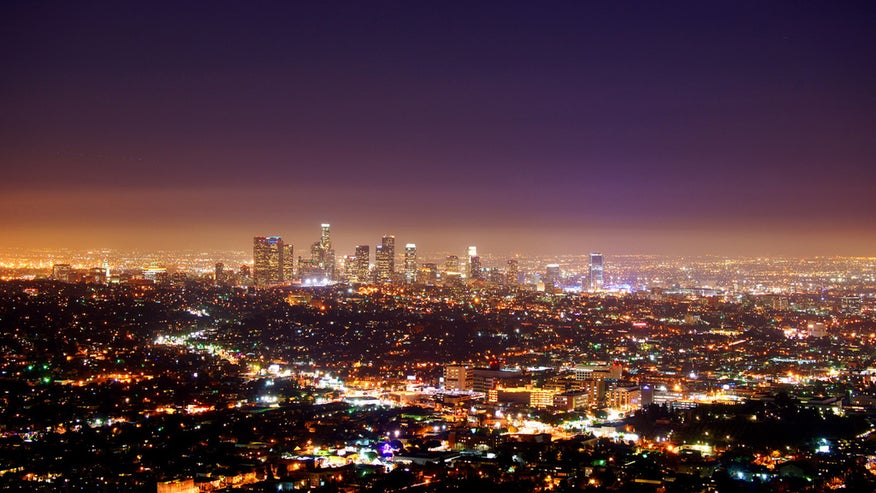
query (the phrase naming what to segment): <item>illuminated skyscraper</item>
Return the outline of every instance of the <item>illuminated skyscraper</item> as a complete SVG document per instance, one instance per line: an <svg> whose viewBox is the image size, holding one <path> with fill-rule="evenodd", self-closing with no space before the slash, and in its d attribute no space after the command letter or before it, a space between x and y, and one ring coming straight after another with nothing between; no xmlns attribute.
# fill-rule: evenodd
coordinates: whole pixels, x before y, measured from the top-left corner
<svg viewBox="0 0 876 493"><path fill-rule="evenodd" d="M445 259L445 272L456 273L460 273L460 268L459 257L455 255L448 255Z"/></svg>
<svg viewBox="0 0 876 493"><path fill-rule="evenodd" d="M293 244L286 244L284 243L282 247L281 267L282 281L287 282L291 282L295 277L295 261Z"/></svg>
<svg viewBox="0 0 876 493"><path fill-rule="evenodd" d="M544 282L546 289L550 288L554 288L558 286L560 281L560 266L557 264L548 264L546 267Z"/></svg>
<svg viewBox="0 0 876 493"><path fill-rule="evenodd" d="M408 243L405 247L404 265L405 273L405 284L412 284L416 282L417 268L417 256L416 245L412 243Z"/></svg>
<svg viewBox="0 0 876 493"><path fill-rule="evenodd" d="M323 247L327 249L331 247L330 232L330 224L324 222L321 226L321 238L320 242Z"/></svg>
<svg viewBox="0 0 876 493"><path fill-rule="evenodd" d="M469 257L469 275L470 279L475 280L482 279L482 271L481 266L480 257L476 255Z"/></svg>
<svg viewBox="0 0 876 493"><path fill-rule="evenodd" d="M383 245L381 244L375 246L375 270L377 282L382 283L389 282L391 278L389 267L389 261Z"/></svg>
<svg viewBox="0 0 876 493"><path fill-rule="evenodd" d="M253 280L256 285L264 285L272 283L283 282L284 278L283 265L284 246L281 236L259 236L254 238L253 245Z"/></svg>
<svg viewBox="0 0 876 493"><path fill-rule="evenodd" d="M330 224L324 223L321 226L321 236L319 241L313 243L311 247L311 258L308 275L314 277L320 277L334 280L336 276L336 270L335 253L331 243L330 230Z"/></svg>
<svg viewBox="0 0 876 493"><path fill-rule="evenodd" d="M343 279L347 282L353 283L358 281L358 277L357 270L358 265L357 260L355 255L347 255L343 257Z"/></svg>
<svg viewBox="0 0 876 493"><path fill-rule="evenodd" d="M329 279L335 279L336 273L335 251L333 249L330 237L330 224L325 223L321 225L322 233L320 242L323 254L322 263L322 267L325 271Z"/></svg>
<svg viewBox="0 0 876 493"><path fill-rule="evenodd" d="M355 250L356 274L356 282L365 283L369 282L369 275L370 271L369 267L370 257L370 249L369 245L358 245Z"/></svg>
<svg viewBox="0 0 876 493"><path fill-rule="evenodd" d="M480 258L477 254L477 246L469 246L467 250L467 259L468 275L469 279L475 280L481 278L481 273Z"/></svg>
<svg viewBox="0 0 876 493"><path fill-rule="evenodd" d="M589 274L590 282L590 291L597 291L602 289L604 280L604 259L602 253L590 253L590 260Z"/></svg>
<svg viewBox="0 0 876 493"><path fill-rule="evenodd" d="M385 235L382 239L382 243L376 247L375 256L376 260L377 276L378 282L385 283L392 282L395 271L395 251L394 249L395 237L391 235Z"/></svg>

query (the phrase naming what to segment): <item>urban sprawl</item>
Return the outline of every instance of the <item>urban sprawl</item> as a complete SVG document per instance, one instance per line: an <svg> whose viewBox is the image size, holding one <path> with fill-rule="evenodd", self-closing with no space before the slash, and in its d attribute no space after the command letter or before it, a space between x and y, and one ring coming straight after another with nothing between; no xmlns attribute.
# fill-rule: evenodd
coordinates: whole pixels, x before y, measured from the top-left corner
<svg viewBox="0 0 876 493"><path fill-rule="evenodd" d="M278 236L255 236L251 252L8 251L0 259L0 491L146 491L150 492L279 491L497 492L550 491L685 492L876 491L876 258L763 258L679 257L586 253L548 258L494 256L470 246L457 252L418 254L417 246L386 234L375 247L360 245L349 255L336 257L329 224L303 253Z"/></svg>

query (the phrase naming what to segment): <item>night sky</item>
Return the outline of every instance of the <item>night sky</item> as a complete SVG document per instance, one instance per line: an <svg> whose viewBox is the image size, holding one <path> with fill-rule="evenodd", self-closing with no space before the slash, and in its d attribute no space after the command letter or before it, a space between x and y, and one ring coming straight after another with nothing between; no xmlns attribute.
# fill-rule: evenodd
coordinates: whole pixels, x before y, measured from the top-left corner
<svg viewBox="0 0 876 493"><path fill-rule="evenodd" d="M250 248L252 235L281 234L301 249L318 238L320 222L331 222L338 255L351 254L354 243L376 244L385 232L427 251L460 251L474 243L484 253L643 253L876 255L876 2L481 2L54 2L6 1L0 7L0 247Z"/></svg>

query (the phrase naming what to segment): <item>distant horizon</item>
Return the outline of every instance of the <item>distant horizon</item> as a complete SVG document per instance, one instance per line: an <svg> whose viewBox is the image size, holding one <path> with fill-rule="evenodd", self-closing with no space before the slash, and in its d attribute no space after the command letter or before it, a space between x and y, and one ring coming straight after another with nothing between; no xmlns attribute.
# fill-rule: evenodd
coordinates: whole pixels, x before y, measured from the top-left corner
<svg viewBox="0 0 876 493"><path fill-rule="evenodd" d="M696 1L623 3L558 2L548 7L524 2L447 4L282 2L251 5L220 1L204 6L174 2L127 3L121 2L58 3L6 2L0 6L0 59L5 75L0 82L0 163L0 246L42 246L246 249L253 235L280 234L304 249L316 239L321 221L333 224L337 254L349 254L357 243L374 245L385 232L431 251L458 251L473 243L486 251L541 255L593 251L693 255L876 256L876 125L876 64L872 63L876 26L873 4L770 2L719 4Z"/></svg>
<svg viewBox="0 0 876 493"><path fill-rule="evenodd" d="M408 235L388 231L369 235L340 232L332 225L332 243L338 259L346 255L352 255L356 246L366 244L374 248L384 233L396 236L397 254L401 254L405 243L416 243L419 254L430 256L456 253L462 257L469 245L476 245L481 256L512 258L516 256L532 258L545 257L584 256L596 252L611 256L708 257L747 258L769 257L782 258L805 258L822 257L845 258L876 258L876 242L862 241L861 248L847 248L843 251L830 250L837 236L799 235L789 242L788 248L776 248L776 242L769 242L770 248L758 248L757 236L750 236L742 243L738 234L701 233L710 240L703 243L718 246L714 248L699 248L690 241L682 250L666 244L673 233L659 233L651 237L661 241L625 242L623 233L597 240L583 240L578 248L567 246L575 243L574 236L555 231L517 232L507 240L480 234L480 241L465 241L464 235L431 231L420 237L413 233ZM244 236L237 235L223 244L217 241L162 241L169 239L163 235L155 235L148 241L116 241L72 243L53 241L59 235L6 235L0 242L0 251L62 251L81 252L106 250L119 252L158 253L181 252L227 252L252 253L252 237L278 235L294 245L296 256L308 256L310 245L319 239L319 222L308 228L297 228L298 234L285 233L279 228ZM566 248L539 247L533 238L545 238L546 234L557 245L567 245ZM204 235L193 229L179 235L204 239ZM663 246L650 249L631 247L637 243ZM424 241L417 238L434 238L436 234L442 237L436 242ZM38 246L29 243L35 236L43 240ZM216 237L229 238L225 234L215 233ZM369 241L350 240L361 237Z"/></svg>

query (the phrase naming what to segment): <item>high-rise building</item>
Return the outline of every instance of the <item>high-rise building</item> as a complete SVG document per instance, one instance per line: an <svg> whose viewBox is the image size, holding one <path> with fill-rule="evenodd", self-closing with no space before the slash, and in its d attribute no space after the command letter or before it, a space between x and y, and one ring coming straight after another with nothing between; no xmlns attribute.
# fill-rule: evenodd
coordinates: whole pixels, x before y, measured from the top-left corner
<svg viewBox="0 0 876 493"><path fill-rule="evenodd" d="M395 271L395 251L394 247L395 241L395 237L391 235L384 235L381 244L377 246L375 254L377 271L377 278L378 282L385 283L392 282Z"/></svg>
<svg viewBox="0 0 876 493"><path fill-rule="evenodd" d="M284 243L282 247L281 267L282 281L287 282L292 282L295 278L295 260L293 243L286 244Z"/></svg>
<svg viewBox="0 0 876 493"><path fill-rule="evenodd" d="M445 272L454 273L460 273L460 266L459 257L455 255L448 255L445 259Z"/></svg>
<svg viewBox="0 0 876 493"><path fill-rule="evenodd" d="M253 241L253 282L257 285L264 285L272 283L284 282L283 262L284 248L283 241L280 236L256 236Z"/></svg>
<svg viewBox="0 0 876 493"><path fill-rule="evenodd" d="M517 286L519 282L519 272L518 261L515 259L509 259L507 262L506 273L505 277L507 286Z"/></svg>
<svg viewBox="0 0 876 493"><path fill-rule="evenodd" d="M320 244L325 248L331 248L330 231L330 224L324 222L321 226L321 237Z"/></svg>
<svg viewBox="0 0 876 493"><path fill-rule="evenodd" d="M481 269L481 257L477 255L469 258L469 262L471 265L468 275L473 280L481 279L482 270Z"/></svg>
<svg viewBox="0 0 876 493"><path fill-rule="evenodd" d="M324 270L329 279L335 279L336 275L335 251L332 246L330 235L330 224L324 223L321 226L321 236L320 243L322 255L320 267Z"/></svg>
<svg viewBox="0 0 876 493"><path fill-rule="evenodd" d="M307 272L302 272L302 277L306 276L315 279L327 279L334 280L336 277L336 270L335 253L331 243L330 230L330 224L324 223L321 226L321 235L320 239L311 245L311 258L309 264L307 261L301 262L301 268Z"/></svg>
<svg viewBox="0 0 876 493"><path fill-rule="evenodd" d="M604 258L602 253L591 253L590 256L589 277L590 281L590 291L596 291L603 289L604 277Z"/></svg>
<svg viewBox="0 0 876 493"><path fill-rule="evenodd" d="M355 250L356 274L356 281L360 283L367 283L369 280L369 274L370 250L369 245L358 245Z"/></svg>
<svg viewBox="0 0 876 493"><path fill-rule="evenodd" d="M382 244L380 244L375 246L375 276L378 283L390 282L391 277L389 270L387 255Z"/></svg>
<svg viewBox="0 0 876 493"><path fill-rule="evenodd" d="M225 268L224 263L219 262L215 264L214 275L214 281L216 285L225 283Z"/></svg>
<svg viewBox="0 0 876 493"><path fill-rule="evenodd" d="M477 246L469 246L467 250L467 272L469 279L474 280L481 278L481 273L480 258L477 253Z"/></svg>
<svg viewBox="0 0 876 493"><path fill-rule="evenodd" d="M482 270L481 266L480 257L476 255L469 257L469 275L470 279L475 280L482 279Z"/></svg>
<svg viewBox="0 0 876 493"><path fill-rule="evenodd" d="M311 244L310 249L310 255L309 259L300 255L298 259L297 277L306 283L323 283L327 281L337 280L337 272L335 252L332 246L330 234L330 225L325 223L321 225L321 235L319 240Z"/></svg>
<svg viewBox="0 0 876 493"><path fill-rule="evenodd" d="M554 288L558 286L560 281L561 274L560 273L560 266L557 264L548 264L546 267L544 282L546 289L550 288Z"/></svg>
<svg viewBox="0 0 876 493"><path fill-rule="evenodd" d="M357 266L358 268L357 260L355 255L347 255L343 257L343 279L347 282L353 283L358 281Z"/></svg>
<svg viewBox="0 0 876 493"><path fill-rule="evenodd" d="M412 284L416 282L417 268L417 256L416 245L412 243L405 244L404 268L405 270L405 284Z"/></svg>

